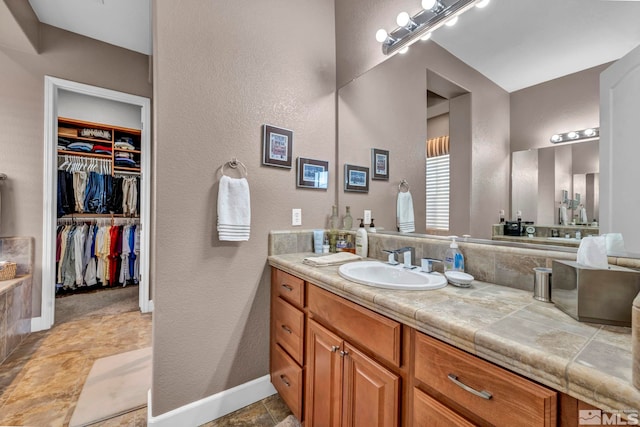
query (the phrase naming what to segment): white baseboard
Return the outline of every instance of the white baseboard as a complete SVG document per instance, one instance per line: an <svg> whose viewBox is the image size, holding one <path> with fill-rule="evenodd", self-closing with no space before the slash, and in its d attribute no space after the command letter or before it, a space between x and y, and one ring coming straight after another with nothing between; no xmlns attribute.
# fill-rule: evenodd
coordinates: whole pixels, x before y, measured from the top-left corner
<svg viewBox="0 0 640 427"><path fill-rule="evenodd" d="M147 418L147 426L160 427L173 427L177 426L188 427L196 427L263 399L276 393L275 389L271 383L269 374L256 379L197 401L188 404L157 416L152 417L151 389L148 393Z"/></svg>
<svg viewBox="0 0 640 427"><path fill-rule="evenodd" d="M36 332L50 329L51 326L47 324L42 317L34 317L36 318L31 318L31 328L30 332Z"/></svg>

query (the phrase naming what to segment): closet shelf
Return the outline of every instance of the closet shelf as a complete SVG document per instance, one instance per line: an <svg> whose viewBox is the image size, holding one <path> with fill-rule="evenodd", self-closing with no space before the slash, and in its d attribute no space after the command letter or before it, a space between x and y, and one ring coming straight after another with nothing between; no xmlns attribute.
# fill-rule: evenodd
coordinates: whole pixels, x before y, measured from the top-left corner
<svg viewBox="0 0 640 427"><path fill-rule="evenodd" d="M142 152L139 150L134 150L122 149L114 147L114 151L125 152L130 153L139 154Z"/></svg>
<svg viewBox="0 0 640 427"><path fill-rule="evenodd" d="M141 169L139 168L133 168L118 166L114 166L114 170L117 171L125 171L140 172Z"/></svg>
<svg viewBox="0 0 640 427"><path fill-rule="evenodd" d="M57 151L59 155L67 155L83 157L91 158L95 158L111 160L112 156L111 155L80 152L77 151L63 150L58 149Z"/></svg>

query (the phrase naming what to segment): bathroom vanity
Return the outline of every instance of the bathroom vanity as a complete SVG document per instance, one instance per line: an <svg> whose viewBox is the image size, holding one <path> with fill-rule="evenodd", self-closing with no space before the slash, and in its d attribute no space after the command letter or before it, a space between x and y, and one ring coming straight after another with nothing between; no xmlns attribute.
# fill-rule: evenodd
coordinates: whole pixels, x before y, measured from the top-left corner
<svg viewBox="0 0 640 427"><path fill-rule="evenodd" d="M271 268L271 381L294 414L307 425L427 426L440 425L486 425L577 426L579 410L640 411L640 392L631 385L631 330L576 322L550 304L534 300L529 292L477 281L468 289L448 287L429 291L399 291L374 288L345 280L338 275L338 267L311 267L301 262L310 253L290 253L268 257ZM620 353L610 354L611 348L620 348ZM610 370L600 369L601 365L611 366Z"/></svg>

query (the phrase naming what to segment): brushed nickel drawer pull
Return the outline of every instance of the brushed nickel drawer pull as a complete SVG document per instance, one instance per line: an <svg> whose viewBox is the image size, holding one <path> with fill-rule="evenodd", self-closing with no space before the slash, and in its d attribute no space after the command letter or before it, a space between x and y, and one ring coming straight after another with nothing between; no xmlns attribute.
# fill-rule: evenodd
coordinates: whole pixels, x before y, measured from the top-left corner
<svg viewBox="0 0 640 427"><path fill-rule="evenodd" d="M449 375L448 373L448 378L455 384L467 391L475 395L484 399L488 400L492 398L492 394L486 391L482 390L483 391L478 391L471 387L459 381L456 375L450 373Z"/></svg>
<svg viewBox="0 0 640 427"><path fill-rule="evenodd" d="M348 354L348 351L340 351L340 355L343 356L341 357L348 356L349 352Z"/></svg>
<svg viewBox="0 0 640 427"><path fill-rule="evenodd" d="M290 292L293 291L293 287L292 287L289 285L283 283L281 286L286 289L286 290Z"/></svg>
<svg viewBox="0 0 640 427"><path fill-rule="evenodd" d="M331 352L337 352L340 348L340 346L333 345L331 348Z"/></svg>
<svg viewBox="0 0 640 427"><path fill-rule="evenodd" d="M291 385L289 381L288 382L285 375L280 375L280 378L283 383L288 387L292 386Z"/></svg>
<svg viewBox="0 0 640 427"><path fill-rule="evenodd" d="M292 334L292 330L290 328L283 324L282 326L281 324L281 328L286 332L289 334Z"/></svg>

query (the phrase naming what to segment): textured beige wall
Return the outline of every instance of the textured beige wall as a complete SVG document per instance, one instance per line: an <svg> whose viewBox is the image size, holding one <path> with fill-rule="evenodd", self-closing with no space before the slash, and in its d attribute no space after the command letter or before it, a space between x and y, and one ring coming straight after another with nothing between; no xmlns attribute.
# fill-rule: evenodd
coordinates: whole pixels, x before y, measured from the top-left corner
<svg viewBox="0 0 640 427"><path fill-rule="evenodd" d="M371 181L368 195L342 192L342 183L338 192L339 206L350 205L356 218L366 209L371 209L377 225L388 230L395 230L396 201L399 181L405 177L410 185L414 204L416 232L425 232L425 161L427 68L469 91L470 95L460 96L451 102L450 124L452 147L452 200L451 204L452 224L451 233L466 234L481 238L491 238L491 224L496 221L498 209L507 209L509 198L509 94L433 42L413 44L408 54L393 56L339 89L338 143L339 147L338 163L342 180L344 162L371 167L370 148L390 149L390 181ZM338 47L343 41L338 39Z"/></svg>
<svg viewBox="0 0 640 427"><path fill-rule="evenodd" d="M299 156L327 160L333 168L335 156L335 67L334 11L332 0L246 2L229 0L214 2L161 2L154 2L154 100L156 124L155 236L154 343L152 406L154 416L268 374L269 272L266 262L269 230L291 228L291 208L302 208L303 228L323 227L335 198L333 173L328 191L295 189L295 170L261 166L261 125L266 123L294 130L293 159ZM248 242L219 242L215 230L219 167L235 156L247 166L252 208L251 237Z"/></svg>
<svg viewBox="0 0 640 427"><path fill-rule="evenodd" d="M41 307L41 273L43 206L44 88L44 76L48 75L147 97L151 97L151 85L148 79L148 60L146 56L83 37L45 25L41 25L40 55L32 54L0 47L0 144L0 172L6 173L9 178L2 186L2 223L0 227L0 236L35 236L36 260L34 275L33 304L34 316L39 316Z"/></svg>
<svg viewBox="0 0 640 427"><path fill-rule="evenodd" d="M553 134L599 126L599 81L600 73L611 64L609 63L588 69L511 93L511 152L535 148L550 147L549 139Z"/></svg>

